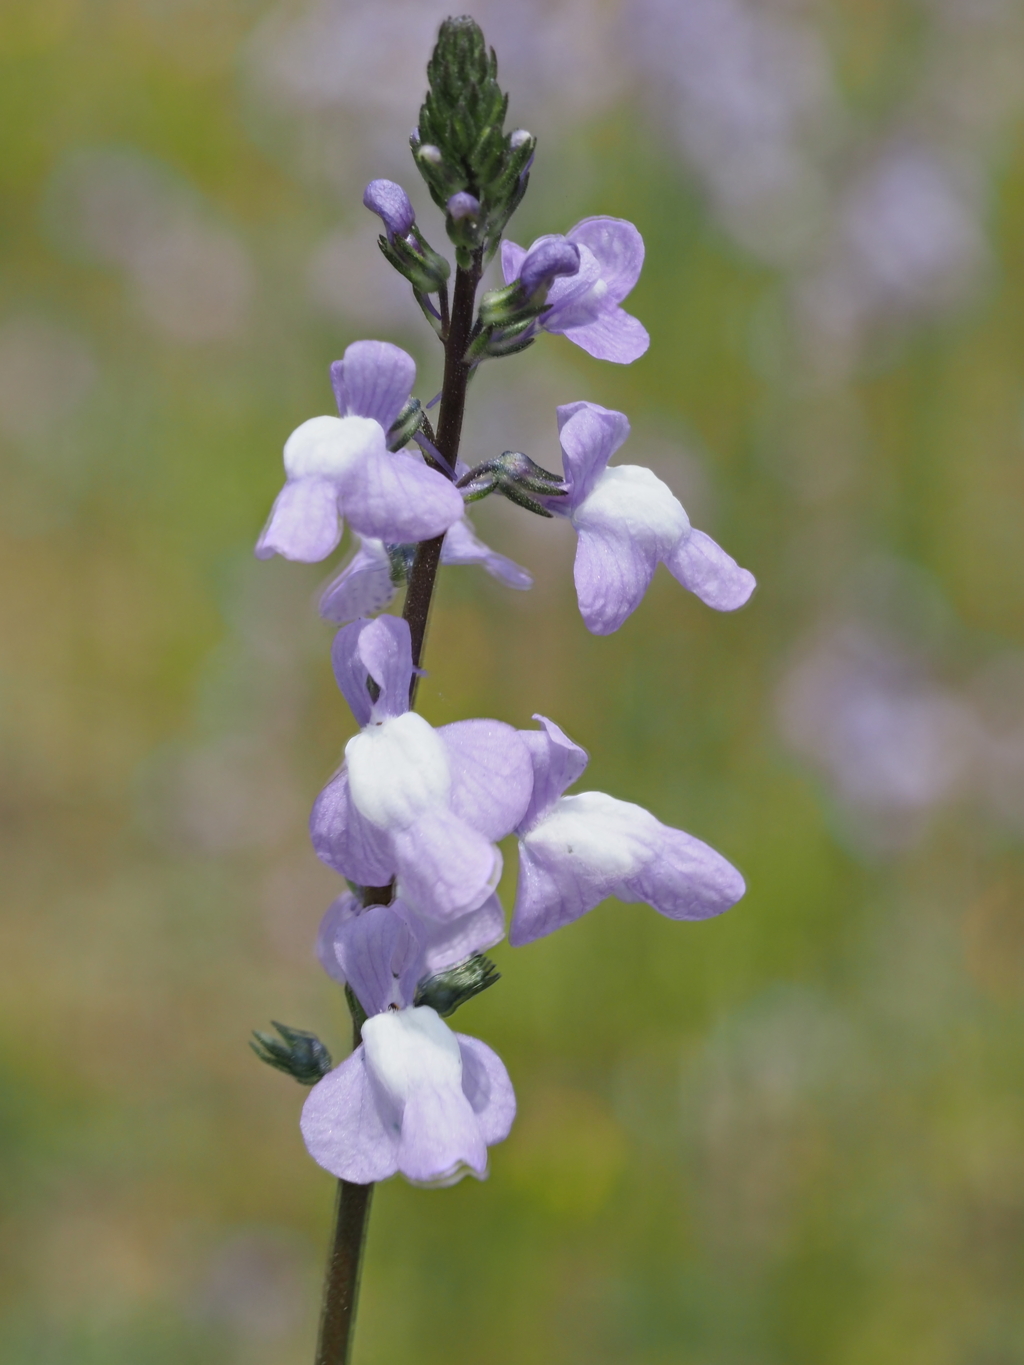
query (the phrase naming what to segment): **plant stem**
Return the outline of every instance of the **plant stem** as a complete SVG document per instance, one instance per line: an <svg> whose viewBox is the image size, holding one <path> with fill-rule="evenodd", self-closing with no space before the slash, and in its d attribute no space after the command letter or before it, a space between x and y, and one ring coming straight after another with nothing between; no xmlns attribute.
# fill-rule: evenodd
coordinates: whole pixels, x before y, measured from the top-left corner
<svg viewBox="0 0 1024 1365"><path fill-rule="evenodd" d="M350 1365L361 1268L373 1187L339 1180L335 1211L334 1231L327 1265L317 1353L314 1365ZM436 445L454 472L458 455L468 382L473 367L463 362L474 324L476 293L482 269L479 252L468 269L457 268L450 322L445 335L445 365ZM444 535L419 544L410 574L403 615L411 628L413 666L419 668ZM363 904L389 903L393 894L393 883L386 887L364 888ZM418 677L414 672L410 687L410 710L414 704ZM354 1021L354 1048L361 1044L360 1032Z"/></svg>
<svg viewBox="0 0 1024 1365"><path fill-rule="evenodd" d="M445 364L436 445L454 472L459 452L467 388L472 366L465 363L464 357L470 341L475 318L475 299L481 273L481 260L478 252L469 268L458 267L456 274L450 323L445 340ZM417 669L421 663L430 608L444 535L419 543L409 579L403 614L410 627L413 665ZM418 676L414 673L410 687L410 707L414 705Z"/></svg>
<svg viewBox="0 0 1024 1365"><path fill-rule="evenodd" d="M327 1262L315 1365L349 1365L351 1358L362 1261L374 1184L358 1184L339 1179L337 1188L333 1234ZM361 1038L358 1024L353 1018L353 1047L360 1046Z"/></svg>

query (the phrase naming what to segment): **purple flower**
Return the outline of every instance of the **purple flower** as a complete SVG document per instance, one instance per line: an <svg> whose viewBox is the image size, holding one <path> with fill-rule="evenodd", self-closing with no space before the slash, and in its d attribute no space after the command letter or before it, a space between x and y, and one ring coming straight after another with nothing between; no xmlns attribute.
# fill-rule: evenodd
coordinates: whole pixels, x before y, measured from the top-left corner
<svg viewBox="0 0 1024 1365"><path fill-rule="evenodd" d="M640 604L659 562L663 562L676 579L714 609L730 612L746 603L755 586L755 579L704 533L691 527L684 509L668 487L647 468L631 465L608 467L608 461L626 439L630 429L625 415L587 402L577 402L557 408L568 496L549 502L552 511L569 517L579 536L574 572L580 610L588 629L601 636L615 631Z"/></svg>
<svg viewBox="0 0 1024 1365"><path fill-rule="evenodd" d="M526 746L514 728L494 720L468 720L435 729L407 707L412 670L409 626L397 617L383 616L372 622L357 621L338 632L331 653L337 681L362 729L346 746L344 765L317 798L310 821L314 850L328 865L359 885L381 886L398 876L398 894L424 916L451 921L481 906L493 892L501 873L501 856L494 843L516 827L528 805L533 771ZM367 687L368 675L379 691L374 700Z"/></svg>
<svg viewBox="0 0 1024 1365"><path fill-rule="evenodd" d="M549 720L537 715L542 732L522 732L535 768L532 800L518 831L520 838L519 880L510 934L510 943L521 946L576 920L611 894L626 902L644 901L672 920L701 920L724 912L741 898L746 888L741 874L715 850L689 834L663 825L643 807L596 792L561 795L584 771L588 755Z"/></svg>
<svg viewBox="0 0 1024 1365"><path fill-rule="evenodd" d="M554 259L554 243L563 242L579 250L579 271L554 280L547 295L548 310L537 322L541 329L566 336L594 357L627 364L642 356L649 346L649 336L642 324L619 306L638 281L644 258L644 243L636 227L624 220L606 217L591 217L580 222L563 238L551 236L538 239L528 251L507 239L502 244L502 266L506 283L512 283L527 268L526 286L533 264L540 264L535 252Z"/></svg>
<svg viewBox="0 0 1024 1365"><path fill-rule="evenodd" d="M340 983L349 983L368 1016L413 1003L416 987L423 977L440 973L493 946L505 936L504 914L496 894L477 909L448 923L426 919L400 898L385 905L363 906L357 897L347 891L330 906L321 923L317 944L318 957L327 974Z"/></svg>
<svg viewBox="0 0 1024 1365"><path fill-rule="evenodd" d="M417 982L425 972L441 970L492 944L503 935L503 917L497 900L446 928L425 922L400 900L364 908L349 894L334 902L321 926L317 949L326 969L336 980L348 980L368 1015L362 1027L362 1043L349 1058L314 1087L303 1109L301 1128L308 1149L316 1161L337 1176L360 1184L380 1180L400 1171L415 1184L450 1185L466 1174L486 1176L487 1146L506 1138L515 1114L515 1098L505 1067L494 1053L478 1040L451 1032L432 1008L412 1005Z"/></svg>
<svg viewBox="0 0 1024 1365"><path fill-rule="evenodd" d="M320 599L319 610L323 618L341 625L361 617L368 617L382 610L392 601L399 589L388 548L381 540L359 537L359 545L353 557L324 591ZM467 517L463 517L446 532L441 558L442 565L479 564L490 574L510 587L521 590L530 589L533 580L527 571L506 557L492 550L478 539Z"/></svg>
<svg viewBox="0 0 1024 1365"><path fill-rule="evenodd" d="M377 179L370 182L364 191L363 204L382 219L389 242L397 236L405 240L415 223L415 215L409 196L399 184L386 179Z"/></svg>
<svg viewBox="0 0 1024 1365"><path fill-rule="evenodd" d="M268 558L277 553L295 561L316 562L330 554L340 541L342 514L357 533L395 543L418 541L438 535L460 520L463 510L462 496L445 476L429 468L417 455L387 450L387 432L408 400L415 378L415 361L400 348L385 342L361 341L348 346L343 359L330 367L340 417L322 416L305 421L287 440L284 450L286 481L256 546L257 557Z"/></svg>
<svg viewBox="0 0 1024 1365"><path fill-rule="evenodd" d="M515 1115L515 1097L506 1069L495 1053L480 1041L449 1029L433 1009L423 1006L387 1010L369 1017L363 1025L361 1045L312 1089L302 1110L301 1129L308 1151L319 1164L339 1178L362 1184L386 1179L399 1171L415 1184L437 1187L451 1185L468 1173L484 1179L487 1172L487 1147L506 1138Z"/></svg>

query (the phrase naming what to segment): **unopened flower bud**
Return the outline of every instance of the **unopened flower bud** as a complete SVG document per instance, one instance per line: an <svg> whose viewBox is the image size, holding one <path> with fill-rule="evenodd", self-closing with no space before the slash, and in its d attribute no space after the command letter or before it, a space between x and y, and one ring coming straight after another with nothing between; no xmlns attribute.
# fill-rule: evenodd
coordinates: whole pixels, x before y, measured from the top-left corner
<svg viewBox="0 0 1024 1365"><path fill-rule="evenodd" d="M540 290L546 291L556 277L576 275L580 266L580 253L578 247L561 235L548 235L537 240L526 255L519 272L519 280L526 295L531 298Z"/></svg>
<svg viewBox="0 0 1024 1365"><path fill-rule="evenodd" d="M387 179L377 179L370 182L364 191L363 204L382 219L390 242L397 236L405 239L415 223L415 214L408 196L401 186Z"/></svg>
<svg viewBox="0 0 1024 1365"><path fill-rule="evenodd" d="M457 221L468 219L478 219L480 214L480 201L474 196L463 190L451 196L447 203L447 211L451 218Z"/></svg>
<svg viewBox="0 0 1024 1365"><path fill-rule="evenodd" d="M515 150L532 141L534 136L527 130L521 128L513 131L510 136L510 147Z"/></svg>
<svg viewBox="0 0 1024 1365"><path fill-rule="evenodd" d="M420 160L424 161L433 166L437 166L441 164L442 156L440 149L435 145L431 144L424 144L417 149L416 155Z"/></svg>

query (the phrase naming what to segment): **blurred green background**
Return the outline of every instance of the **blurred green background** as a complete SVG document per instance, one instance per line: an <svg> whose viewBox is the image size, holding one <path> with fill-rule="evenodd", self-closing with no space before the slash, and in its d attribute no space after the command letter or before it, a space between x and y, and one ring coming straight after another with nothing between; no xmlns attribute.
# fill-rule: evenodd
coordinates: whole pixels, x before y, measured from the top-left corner
<svg viewBox="0 0 1024 1365"><path fill-rule="evenodd" d="M484 503L477 528L536 575L532 593L512 594L471 568L447 571L432 623L422 704L429 720L550 715L593 754L585 784L637 802L718 846L748 877L747 898L719 921L685 926L616 902L525 950L496 949L504 980L457 1017L507 1061L521 1113L486 1182L429 1193L392 1180L375 1193L356 1360L561 1365L1004 1365L1024 1361L1024 1037L1024 536L1024 10L1017 0L492 0L472 10L497 48L512 115L541 137L531 193L511 226L519 242L601 212L635 220L648 244L646 270L628 305L651 330L651 352L629 370L596 363L559 337L482 372L472 397L467 456L518 448L557 468L554 404L584 397L628 412L634 435L619 459L652 465L761 585L747 610L718 617L660 573L640 611L611 639L589 637L574 606L569 529ZM329 567L255 562L251 548L281 481L282 440L305 417L332 410L325 368L358 336L390 338L416 354L423 399L440 384L434 341L377 253L360 189L375 174L401 178L436 243L440 227L405 149L441 7L426 0L5 0L0 9L0 420L2 851L2 1359L12 1365L296 1365L311 1360L334 1182L305 1155L296 1125L303 1092L253 1059L245 1038L272 1017L316 1030L343 1055L345 1002L313 960L315 926L340 884L309 849L305 817L351 729L313 602Z"/></svg>

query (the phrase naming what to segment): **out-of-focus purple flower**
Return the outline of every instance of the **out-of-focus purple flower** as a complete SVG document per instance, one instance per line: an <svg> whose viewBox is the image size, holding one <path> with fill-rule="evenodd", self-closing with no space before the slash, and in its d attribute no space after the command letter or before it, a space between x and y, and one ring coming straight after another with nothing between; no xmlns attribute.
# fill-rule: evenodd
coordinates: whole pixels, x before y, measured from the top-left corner
<svg viewBox="0 0 1024 1365"><path fill-rule="evenodd" d="M368 1015L406 1006L414 1001L416 986L424 977L440 973L493 946L505 936L504 914L496 894L475 910L447 923L421 917L407 902L399 898L386 905L363 906L357 897L347 891L332 904L321 922L316 951L327 974L340 983L350 985Z"/></svg>
<svg viewBox="0 0 1024 1365"><path fill-rule="evenodd" d="M645 901L665 916L678 920L701 920L724 912L741 898L746 888L741 874L715 850L687 833L665 826L643 808L598 792L561 795L583 773L588 754L548 719L537 715L543 730L522 732L534 766L534 788L530 805L519 828L520 870L509 942L519 947L574 921L612 894L626 902Z"/></svg>
<svg viewBox="0 0 1024 1365"><path fill-rule="evenodd" d="M528 250L508 240L502 241L502 266L506 284L518 278L527 265L527 289L535 265L548 267L555 258L555 244L562 242L579 249L579 269L571 274L550 271L553 281L547 295L548 311L537 321L540 329L565 336L596 358L629 364L647 351L650 337L642 324L619 306L638 281L644 258L644 243L634 225L624 220L607 217L593 217L581 221L562 239L552 236L539 239ZM568 256L563 252L563 263L568 263Z"/></svg>
<svg viewBox="0 0 1024 1365"><path fill-rule="evenodd" d="M691 527L685 511L670 489L647 468L630 465L607 467L610 458L626 440L630 429L626 416L585 401L561 406L557 410L568 497L550 501L550 510L569 517L579 536L574 572L580 610L587 628L598 635L614 632L640 604L659 562L664 562L675 578L713 609L731 612L746 603L755 587L754 576L740 566L706 534Z"/></svg>
<svg viewBox="0 0 1024 1365"><path fill-rule="evenodd" d="M340 417L322 416L309 419L293 432L283 448L287 479L256 546L257 557L268 558L276 553L293 560L315 563L330 554L340 540L342 515L358 533L393 543L418 541L441 534L462 517L463 499L450 481L409 452L388 452L386 434L410 396L415 377L415 361L401 349L386 342L362 341L349 345L342 360L332 364L331 375Z"/></svg>
<svg viewBox="0 0 1024 1365"><path fill-rule="evenodd" d="M409 197L402 187L395 182L385 179L375 179L368 184L363 194L363 205L382 218L389 241L393 241L395 237L406 238L415 224L415 214Z"/></svg>
<svg viewBox="0 0 1024 1365"><path fill-rule="evenodd" d="M360 617L368 617L384 609L394 598L399 588L388 547L378 539L359 537L359 546L349 562L323 592L319 604L320 616L341 626ZM510 559L492 550L477 537L466 516L448 529L442 550L441 563L450 565L479 564L490 574L508 586L520 590L530 589L533 581L529 573Z"/></svg>
<svg viewBox="0 0 1024 1365"><path fill-rule="evenodd" d="M475 196L464 191L460 191L449 198L446 205L448 214L457 221L469 218L478 218L480 214L480 202Z"/></svg>
<svg viewBox="0 0 1024 1365"><path fill-rule="evenodd" d="M302 1110L301 1131L312 1158L337 1177L357 1183L372 1183L400 1172L415 1184L438 1187L451 1185L468 1173L483 1179L487 1172L487 1147L506 1138L515 1115L515 1097L507 1071L495 1053L479 1040L451 1031L430 1006L386 1010L367 1019L362 1028L363 1044L312 1089Z"/></svg>
<svg viewBox="0 0 1024 1365"><path fill-rule="evenodd" d="M494 891L503 865L495 843L518 825L529 800L533 775L527 748L514 728L495 720L468 720L435 729L407 707L412 668L409 628L403 620L385 615L370 623L360 620L340 630L331 649L336 679L363 730L346 745L345 764L316 799L311 818L311 835L318 857L358 885L381 886L398 876L398 894L426 916L449 922L481 906ZM378 691L374 699L366 685L369 676Z"/></svg>

